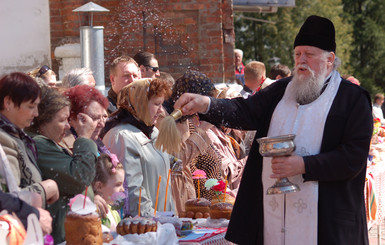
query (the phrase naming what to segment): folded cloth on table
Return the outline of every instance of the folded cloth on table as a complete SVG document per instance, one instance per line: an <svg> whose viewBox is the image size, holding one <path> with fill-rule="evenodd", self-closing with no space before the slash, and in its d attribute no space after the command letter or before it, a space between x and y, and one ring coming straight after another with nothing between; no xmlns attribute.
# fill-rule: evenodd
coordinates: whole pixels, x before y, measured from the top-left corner
<svg viewBox="0 0 385 245"><path fill-rule="evenodd" d="M367 217L368 221L371 220L376 220L377 218L377 203L375 189L375 182L372 173L368 173L366 177L367 179L366 183L365 181L366 194L367 206L366 205L367 213Z"/></svg>

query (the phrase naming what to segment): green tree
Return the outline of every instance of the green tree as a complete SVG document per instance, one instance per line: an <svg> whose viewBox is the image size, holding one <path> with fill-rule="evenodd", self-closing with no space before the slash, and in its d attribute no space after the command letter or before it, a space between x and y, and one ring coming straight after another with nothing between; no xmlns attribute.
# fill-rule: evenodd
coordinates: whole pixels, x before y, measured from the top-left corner
<svg viewBox="0 0 385 245"><path fill-rule="evenodd" d="M293 56L293 45L295 37L307 17L314 14L328 18L332 20L336 28L337 56L341 58L343 64L340 68L340 74L352 73L352 68L348 62L344 62L350 60L350 56L352 39L352 28L350 24L344 22L343 6L340 0L297 0L295 8L278 8L278 12L273 14L263 13L235 13L234 23L236 38L236 47L244 50L244 61L257 60L265 63L268 71L270 67L269 61L272 57L276 57L280 58L280 63L293 67L294 63ZM266 20L276 24L252 21L243 17L249 17Z"/></svg>
<svg viewBox="0 0 385 245"><path fill-rule="evenodd" d="M360 81L362 86L368 90L373 94L377 92L383 92L385 85L385 18L384 14L385 8L384 0L343 0L344 10L347 13L346 20L353 25L353 33L352 52L350 60L350 64L354 69L354 74Z"/></svg>

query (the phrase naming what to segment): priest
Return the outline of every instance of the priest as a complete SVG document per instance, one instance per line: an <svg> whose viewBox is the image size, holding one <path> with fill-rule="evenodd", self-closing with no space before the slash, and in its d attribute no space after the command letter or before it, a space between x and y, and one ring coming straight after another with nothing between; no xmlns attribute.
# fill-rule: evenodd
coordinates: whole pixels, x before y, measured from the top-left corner
<svg viewBox="0 0 385 245"><path fill-rule="evenodd" d="M341 78L340 74L336 71L339 61L336 57L335 28L329 19L318 16L309 16L294 40L294 53L295 65L293 77L282 79L247 99L237 98L231 100L217 99L191 94L184 94L175 104L175 108L183 108L183 114L201 113L201 119L209 121L214 124L245 130L257 130L256 138L291 134L295 134L296 151L291 155L280 157L261 157L258 142L254 141L247 161L227 232L226 239L238 244L291 245L333 244L338 245L368 244L368 238L364 197L364 189L367 159L373 127L370 96L364 89ZM301 191L293 193L267 196L266 191L278 178L288 177L290 181L299 186Z"/></svg>

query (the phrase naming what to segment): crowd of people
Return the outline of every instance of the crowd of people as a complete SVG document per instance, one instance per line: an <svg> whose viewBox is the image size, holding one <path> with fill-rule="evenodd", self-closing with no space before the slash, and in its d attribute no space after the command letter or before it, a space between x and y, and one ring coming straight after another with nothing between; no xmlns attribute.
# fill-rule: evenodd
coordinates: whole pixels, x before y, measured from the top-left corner
<svg viewBox="0 0 385 245"><path fill-rule="evenodd" d="M208 179L227 180L227 193L236 199L226 238L238 244L368 244L364 197L365 166L373 127L370 96L363 88L341 78L337 71L335 35L334 25L329 19L311 15L302 26L294 42L295 66L292 71L285 65L274 66L267 78L265 65L255 60L243 66L241 49L235 50L236 75L244 89L231 92L231 88L217 89L209 77L198 71L188 70L175 80L171 75L160 71L158 61L150 52L139 52L134 57L120 56L113 61L109 70L111 87L106 98L97 90L91 71L86 68L73 70L63 78L62 84L43 79L50 69L45 66L28 75L17 71L0 78L0 143L7 157L13 176L1 176L0 207L16 212L25 225L26 213L36 213L45 234L51 233L57 245L65 240L64 221L70 199L78 194L85 194L95 203L104 225L113 230L122 217L139 215L148 216L157 212L170 211L178 215L184 213L184 202L198 196L211 200L215 194L204 186L205 180L197 181L192 177L196 170L204 170ZM291 156L261 157L255 138L295 133L296 151ZM176 109L181 109L184 115L175 122L181 136L180 151L169 153L156 146L161 121ZM287 177L300 187L301 191L284 195L267 195L266 190L278 178ZM124 193L123 207L118 210L113 209L115 193ZM10 177L18 184L14 191L8 187ZM11 200L15 205L2 205L3 200ZM381 104L385 98L380 96Z"/></svg>
<svg viewBox="0 0 385 245"><path fill-rule="evenodd" d="M184 212L184 201L197 197L198 188L201 196L211 200L214 195L213 190L206 190L202 180L199 187L197 182L193 180L192 173L196 170L204 170L209 178L221 180L228 179L229 195L236 196L247 156L241 153L241 132L237 142L233 139L229 131L200 120L198 115L184 117L177 121L178 129L183 136L182 151L171 155L154 146L159 132L157 124L173 110L173 105L182 93L191 92L218 97L220 92L205 74L189 70L175 81L170 74L159 72L158 62L153 54L141 51L132 58L128 56L120 56L113 61L110 70L111 87L106 98L95 87L95 81L89 68L75 69L66 74L61 83L46 82L39 79L48 72L49 68L40 69L38 76L34 73L27 74L16 72L2 77L0 81L1 119L1 145L5 152L15 180L19 188L15 191L7 188L8 179L2 176L3 192L10 192L19 197L19 201L31 206L31 210L38 215L45 233L51 233L56 243L64 242L65 238L64 221L69 208L70 199L79 194L86 194L96 205L104 224L114 230L121 217L138 215L140 202L140 215L145 216L153 215L155 211L171 211L178 215ZM122 210L113 210L114 201L112 197L114 193L124 193L125 198ZM18 192L25 192L39 200L32 202L30 198L23 198ZM161 176L160 189L157 197L158 176ZM170 183L167 183L169 170L173 168ZM158 196L159 206L154 206ZM180 164L179 169L174 168L176 163Z"/></svg>

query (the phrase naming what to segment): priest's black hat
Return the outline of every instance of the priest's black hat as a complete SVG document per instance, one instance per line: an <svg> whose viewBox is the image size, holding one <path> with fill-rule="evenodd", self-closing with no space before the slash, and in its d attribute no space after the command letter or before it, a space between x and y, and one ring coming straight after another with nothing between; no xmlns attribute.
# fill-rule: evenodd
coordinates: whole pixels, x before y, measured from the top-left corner
<svg viewBox="0 0 385 245"><path fill-rule="evenodd" d="M324 50L329 51L336 52L335 33L335 29L333 23L329 19L319 16L313 15L308 17L302 26L300 30L295 39L294 48L297 46L312 46L317 47Z"/></svg>

